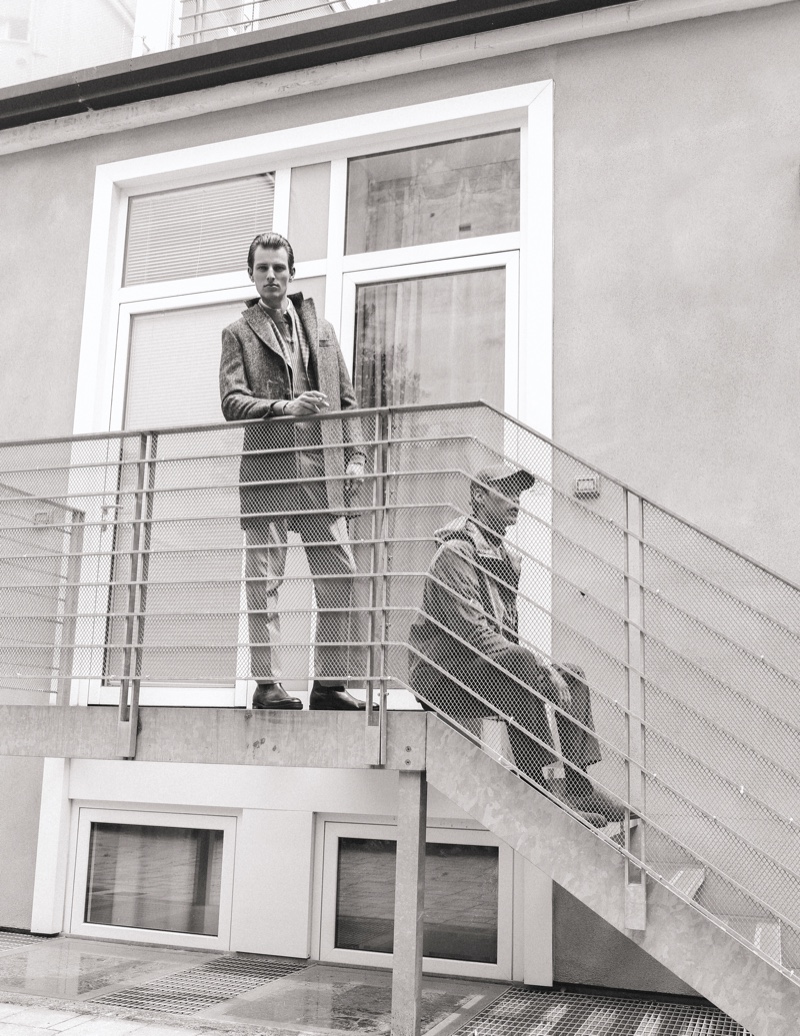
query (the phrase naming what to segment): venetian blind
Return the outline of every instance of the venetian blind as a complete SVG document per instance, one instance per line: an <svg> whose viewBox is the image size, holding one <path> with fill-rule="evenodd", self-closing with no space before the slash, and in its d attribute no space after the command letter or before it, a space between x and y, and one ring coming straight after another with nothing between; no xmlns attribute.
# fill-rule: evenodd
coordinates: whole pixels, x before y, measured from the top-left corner
<svg viewBox="0 0 800 1036"><path fill-rule="evenodd" d="M159 311L134 316L132 320L125 414L125 429L152 428L220 422L223 418L220 407L218 372L222 329L237 318L245 307L245 302L237 301L192 308Z"/></svg>
<svg viewBox="0 0 800 1036"><path fill-rule="evenodd" d="M272 230L274 195L274 174L267 173L137 196L130 198L123 285L128 286L244 270L246 264L247 248L255 235Z"/></svg>

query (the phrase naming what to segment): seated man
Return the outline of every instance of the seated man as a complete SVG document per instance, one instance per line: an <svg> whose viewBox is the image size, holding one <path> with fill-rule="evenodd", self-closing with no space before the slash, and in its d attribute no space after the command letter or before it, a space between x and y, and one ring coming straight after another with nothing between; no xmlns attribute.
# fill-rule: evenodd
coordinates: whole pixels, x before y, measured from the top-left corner
<svg viewBox="0 0 800 1036"><path fill-rule="evenodd" d="M410 682L424 708L437 710L470 729L469 721L500 715L510 718L508 733L516 767L538 785L544 785L543 768L554 762L545 698L569 712L569 716L557 712L557 726L565 768L564 780L550 784L549 790L595 827L621 818L621 808L594 789L585 772L589 765L600 760L599 746L595 738L589 690L578 667L554 667L517 642L517 595L521 563L505 546L502 535L517 521L520 493L534 484L534 477L524 470L502 467L478 471L471 488L472 516L459 518L435 534L439 545L425 581L422 614L411 627Z"/></svg>

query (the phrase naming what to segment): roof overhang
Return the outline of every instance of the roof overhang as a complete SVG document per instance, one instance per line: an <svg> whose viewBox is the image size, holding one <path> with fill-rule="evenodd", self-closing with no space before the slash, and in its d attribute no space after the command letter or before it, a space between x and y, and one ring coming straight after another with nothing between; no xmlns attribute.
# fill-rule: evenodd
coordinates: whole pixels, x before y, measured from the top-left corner
<svg viewBox="0 0 800 1036"><path fill-rule="evenodd" d="M277 75L499 29L621 5L619 0L391 0L377 5L283 25L238 36L134 58L0 90L0 130L228 84Z"/></svg>

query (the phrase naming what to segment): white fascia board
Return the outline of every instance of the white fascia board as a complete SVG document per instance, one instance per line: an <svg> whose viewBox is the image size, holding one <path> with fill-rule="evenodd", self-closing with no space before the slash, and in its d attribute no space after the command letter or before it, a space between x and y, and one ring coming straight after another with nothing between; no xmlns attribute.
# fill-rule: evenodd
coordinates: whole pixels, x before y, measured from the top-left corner
<svg viewBox="0 0 800 1036"><path fill-rule="evenodd" d="M247 81L138 102L113 108L87 112L0 131L0 155L154 125L253 104L362 83L561 44L699 18L771 7L799 0L632 0L615 6L428 44Z"/></svg>

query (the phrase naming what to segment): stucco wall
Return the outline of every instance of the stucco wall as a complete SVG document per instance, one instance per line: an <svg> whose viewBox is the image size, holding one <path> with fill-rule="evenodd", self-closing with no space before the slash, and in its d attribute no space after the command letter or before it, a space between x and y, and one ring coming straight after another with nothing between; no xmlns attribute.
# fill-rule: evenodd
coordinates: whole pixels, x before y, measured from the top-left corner
<svg viewBox="0 0 800 1036"><path fill-rule="evenodd" d="M317 121L325 110L336 117L500 86L551 78L555 81L556 159L554 418L557 441L798 582L794 516L800 504L800 454L794 408L800 385L796 332L800 324L800 192L798 188L800 125L800 2L590 40L332 92L324 98L307 95L0 158L0 254L5 300L0 311L0 357L4 373L0 440L71 432L94 175L98 163ZM578 960L586 929L565 925L557 947L565 962ZM33 813L21 842L36 845ZM610 985L630 985L621 974L610 975Z"/></svg>
<svg viewBox="0 0 800 1036"><path fill-rule="evenodd" d="M0 800L0 926L28 930L30 926L33 897L33 881L36 856L43 761L35 758L16 758L0 757L0 786L4 790Z"/></svg>

